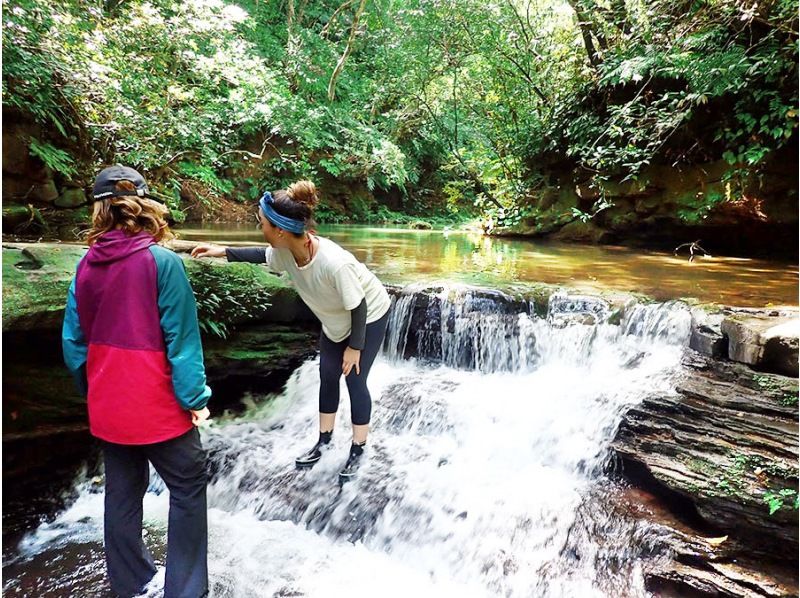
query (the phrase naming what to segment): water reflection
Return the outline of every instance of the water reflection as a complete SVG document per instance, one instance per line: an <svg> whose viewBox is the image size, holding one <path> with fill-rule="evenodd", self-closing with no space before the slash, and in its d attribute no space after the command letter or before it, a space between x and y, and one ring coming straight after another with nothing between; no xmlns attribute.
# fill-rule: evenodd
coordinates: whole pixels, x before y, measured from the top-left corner
<svg viewBox="0 0 800 598"><path fill-rule="evenodd" d="M440 279L493 286L515 283L537 282L568 285L586 291L612 290L640 292L661 300L685 297L732 306L798 305L798 269L796 264L732 257L705 257L689 263L684 256L612 246L569 245L537 241L486 237L478 233L457 231L424 231L368 226L321 226L319 232L345 247L377 273L384 282L400 284ZM233 245L244 245L262 242L260 232L243 225L210 225L201 229L183 229L178 232L182 239L211 241Z"/></svg>

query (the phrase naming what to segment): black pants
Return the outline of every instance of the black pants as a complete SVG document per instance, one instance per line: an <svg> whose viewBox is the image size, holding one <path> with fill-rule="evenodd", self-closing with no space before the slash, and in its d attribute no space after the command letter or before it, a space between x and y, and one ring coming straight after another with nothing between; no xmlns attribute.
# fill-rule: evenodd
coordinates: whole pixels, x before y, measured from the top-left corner
<svg viewBox="0 0 800 598"><path fill-rule="evenodd" d="M360 371L357 375L354 367L345 379L350 396L352 425L365 425L370 422L371 412L371 398L367 386L367 379L370 369L383 342L389 316L388 312L382 318L366 325L365 347L361 352L359 367ZM321 413L332 414L337 412L340 398L340 388L339 381L342 374L342 365L344 352L348 345L349 338L337 343L333 342L322 333L320 339L320 382L319 409Z"/></svg>
<svg viewBox="0 0 800 598"><path fill-rule="evenodd" d="M153 560L142 539L143 506L142 501L149 483L149 460L164 481L170 493L165 589L164 598L199 598L208 594L207 554L206 455L202 447L198 430L194 428L175 439L148 445L123 445L103 442L105 465L105 498L104 531L107 568L112 590L122 597L137 595L152 578L156 571Z"/></svg>

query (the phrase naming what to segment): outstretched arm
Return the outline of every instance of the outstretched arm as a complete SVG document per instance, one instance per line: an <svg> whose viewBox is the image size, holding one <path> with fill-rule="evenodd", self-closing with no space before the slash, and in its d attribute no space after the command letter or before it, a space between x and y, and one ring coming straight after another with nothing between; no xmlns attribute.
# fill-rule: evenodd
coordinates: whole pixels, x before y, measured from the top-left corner
<svg viewBox="0 0 800 598"><path fill-rule="evenodd" d="M240 248L220 246L207 244L200 244L193 248L190 255L195 258L214 257L225 257L230 262L244 262L262 264L267 262L266 252L268 248L262 247L240 247Z"/></svg>

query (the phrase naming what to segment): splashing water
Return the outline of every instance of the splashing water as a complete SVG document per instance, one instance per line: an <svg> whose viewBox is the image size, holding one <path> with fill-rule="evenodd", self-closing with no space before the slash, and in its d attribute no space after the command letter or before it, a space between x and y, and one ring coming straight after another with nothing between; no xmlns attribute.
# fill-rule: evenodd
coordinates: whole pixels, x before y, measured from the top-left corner
<svg viewBox="0 0 800 598"><path fill-rule="evenodd" d="M293 459L314 444L319 383L317 358L304 364L292 375L282 395L234 420L220 421L203 433L214 477L209 490L211 596L348 596L374 592L384 596L620 596L645 596L643 569L648 559L659 558L649 525L614 514L613 485L602 476L609 444L626 409L651 393L667 393L689 331L689 312L680 304L630 306L619 325L608 324L606 308L554 297L546 318L466 300L445 289L439 296L439 336L416 334L416 359L401 359L408 349L415 295L397 297L383 356L375 363L369 380L375 406L367 458L356 479L340 488L336 478L349 448L349 419L346 386L332 445L313 470L297 471ZM21 542L14 567L44 561L58 570L56 554L79 553L93 575L62 574L59 582L68 595L90 595L102 579L102 493L87 481L75 503L52 522L41 526ZM156 477L144 501L149 541L162 558L169 497ZM5 583L10 596L24 584L23 573ZM158 596L163 579L163 567L147 595Z"/></svg>

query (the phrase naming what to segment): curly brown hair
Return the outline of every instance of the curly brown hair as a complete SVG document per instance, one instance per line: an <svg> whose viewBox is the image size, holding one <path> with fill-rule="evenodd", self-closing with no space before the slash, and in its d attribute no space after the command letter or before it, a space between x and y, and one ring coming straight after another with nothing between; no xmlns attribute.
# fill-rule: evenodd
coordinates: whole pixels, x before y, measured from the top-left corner
<svg viewBox="0 0 800 598"><path fill-rule="evenodd" d="M313 182L306 180L296 181L286 189L277 190L272 193L274 201L274 209L280 215L304 222L307 229L312 232L316 225L313 217L315 207L319 200L316 188ZM291 233L296 237L301 237L306 233Z"/></svg>
<svg viewBox="0 0 800 598"><path fill-rule="evenodd" d="M136 197L136 189L133 183L124 180L116 183L116 191L132 191L130 196L111 197L94 203L91 228L88 233L88 244L92 245L104 234L113 229L120 229L129 234L135 234L143 230L153 236L157 243L174 237L165 218L168 213L167 207L152 200Z"/></svg>

